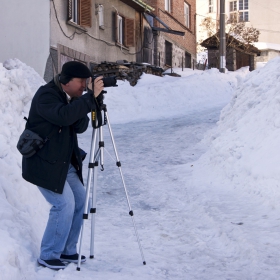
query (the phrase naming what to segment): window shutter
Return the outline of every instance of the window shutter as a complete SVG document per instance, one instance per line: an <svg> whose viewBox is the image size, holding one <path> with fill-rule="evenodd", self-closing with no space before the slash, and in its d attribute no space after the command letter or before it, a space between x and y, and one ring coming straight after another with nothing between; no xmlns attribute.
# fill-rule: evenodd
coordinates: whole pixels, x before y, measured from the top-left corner
<svg viewBox="0 0 280 280"><path fill-rule="evenodd" d="M125 18L125 45L129 47L133 47L135 45L134 40L135 37L134 32L134 19Z"/></svg>
<svg viewBox="0 0 280 280"><path fill-rule="evenodd" d="M68 0L68 20L72 20L73 18L73 13L72 0Z"/></svg>
<svg viewBox="0 0 280 280"><path fill-rule="evenodd" d="M91 0L80 0L80 25L83 26L91 27Z"/></svg>

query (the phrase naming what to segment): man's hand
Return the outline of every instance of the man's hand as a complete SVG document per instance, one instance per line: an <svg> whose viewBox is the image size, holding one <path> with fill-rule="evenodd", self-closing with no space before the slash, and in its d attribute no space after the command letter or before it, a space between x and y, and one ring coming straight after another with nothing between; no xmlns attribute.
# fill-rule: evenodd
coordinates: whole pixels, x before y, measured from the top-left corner
<svg viewBox="0 0 280 280"><path fill-rule="evenodd" d="M97 77L92 83L92 78L90 77L88 85L88 88L94 92L94 96L97 97L101 92L104 88L104 84L102 80L103 77L101 76L99 77ZM94 87L93 89L91 88Z"/></svg>

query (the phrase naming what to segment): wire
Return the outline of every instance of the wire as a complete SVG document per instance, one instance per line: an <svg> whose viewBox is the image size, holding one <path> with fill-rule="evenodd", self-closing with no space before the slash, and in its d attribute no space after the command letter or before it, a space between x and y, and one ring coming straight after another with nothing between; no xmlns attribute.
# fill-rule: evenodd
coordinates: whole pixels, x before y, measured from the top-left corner
<svg viewBox="0 0 280 280"><path fill-rule="evenodd" d="M205 18L209 18L211 16L207 16L195 13L197 14L194 14ZM219 20L216 19L211 17L211 19L218 22Z"/></svg>
<svg viewBox="0 0 280 280"><path fill-rule="evenodd" d="M58 18L57 12L54 0L50 0L53 2L53 7L55 12L55 16L59 26L64 36L69 39L72 40L74 39L76 34L78 35L82 35L82 34L86 35L94 40L102 42L111 47L115 47L116 45L115 43L111 43L102 39L97 38L89 34L85 31L83 32L77 32L77 28L75 26L75 30L72 35L68 36L63 29L60 22ZM127 50L123 49L123 45L121 43L120 50L124 55L133 55L141 53L144 48L143 45L139 51L132 53ZM148 41L149 45L150 44L154 41L154 35L151 42ZM113 6L113 7L117 12L118 15L118 10Z"/></svg>
<svg viewBox="0 0 280 280"><path fill-rule="evenodd" d="M69 36L65 33L60 23L57 15L57 11L55 5L54 0L52 0L55 13L56 18L60 28L65 37L66 37L71 40L73 40L75 36L75 34L79 34L78 35L85 33L84 32L80 33L77 32L75 28L75 30L73 34Z"/></svg>
<svg viewBox="0 0 280 280"><path fill-rule="evenodd" d="M115 44L107 42L107 41L97 38L87 33L85 35L89 36L89 37L98 41L100 41L104 43L109 46L115 46Z"/></svg>
<svg viewBox="0 0 280 280"><path fill-rule="evenodd" d="M207 5L210 5L206 2L204 1L206 0L202 0L205 2L202 4L200 5L202 6L196 7L196 10L201 8Z"/></svg>

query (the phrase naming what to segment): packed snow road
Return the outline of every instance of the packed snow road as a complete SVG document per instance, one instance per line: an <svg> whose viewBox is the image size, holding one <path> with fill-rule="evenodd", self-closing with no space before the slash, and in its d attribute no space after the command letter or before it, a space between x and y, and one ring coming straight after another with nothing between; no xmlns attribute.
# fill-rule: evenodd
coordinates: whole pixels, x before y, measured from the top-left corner
<svg viewBox="0 0 280 280"><path fill-rule="evenodd" d="M209 148L200 142L207 131L213 127L218 120L221 108L213 108L208 110L176 118L153 121L112 125L113 132L131 205L135 215L136 224L147 265L143 266L140 252L135 235L127 203L107 126L103 127L106 152L103 172L99 171L98 181L95 241L95 258L82 265L82 271L73 273L73 266L60 273L74 280L79 272L87 280L89 276L98 279L243 279L277 279L277 275L280 271L278 254L279 243L275 237L280 232L275 217L261 216L261 214L270 212L267 205L261 205L255 200L250 200L250 194L238 192L226 181L227 186L212 186L216 183L205 184L204 178L208 174L199 174L200 167L196 165L196 160ZM92 130L90 127L80 140L81 146L88 152L90 147ZM83 253L88 255L90 242L90 221L87 221L84 238ZM85 162L84 177L87 177L87 164ZM195 176L192 172L196 168Z"/></svg>
<svg viewBox="0 0 280 280"><path fill-rule="evenodd" d="M112 125L113 132L131 205L134 212L136 224L147 265L143 267L140 251L134 234L134 230L121 180L107 126L103 127L106 153L105 151L104 172L98 171L97 206L95 238L95 258L82 265L80 272L74 272L73 264L64 271L60 273L74 280L79 274L87 279L92 276L96 279L164 279L196 279L197 268L201 269L196 260L196 230L192 228L192 222L197 216L192 210L192 204L189 197L189 189L192 185L190 174L192 164L204 151L205 146L200 148L198 144L207 130L213 127L218 119L221 108L213 108L203 112L190 114L182 117L145 122L136 122ZM91 142L92 129L90 127L87 132L79 138L80 146L89 153ZM86 225L83 242L83 253L89 255L90 221L86 221ZM84 178L87 178L87 157L84 168ZM186 166L190 166L190 172L186 175Z"/></svg>

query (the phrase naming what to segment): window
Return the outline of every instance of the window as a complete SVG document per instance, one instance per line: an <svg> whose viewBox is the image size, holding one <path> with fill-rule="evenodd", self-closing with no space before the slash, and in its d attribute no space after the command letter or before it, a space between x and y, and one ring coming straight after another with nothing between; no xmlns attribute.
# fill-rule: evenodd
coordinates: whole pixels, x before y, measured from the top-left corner
<svg viewBox="0 0 280 280"><path fill-rule="evenodd" d="M242 21L249 21L249 5L248 1L250 0L239 0L239 20Z"/></svg>
<svg viewBox="0 0 280 280"><path fill-rule="evenodd" d="M72 22L78 25L83 26L91 27L91 0L68 0L68 21Z"/></svg>
<svg viewBox="0 0 280 280"><path fill-rule="evenodd" d="M229 8L230 14L230 21L236 21L237 19L237 1L231 1L230 3L229 1L230 6L230 10Z"/></svg>
<svg viewBox="0 0 280 280"><path fill-rule="evenodd" d="M98 8L99 23L99 27L104 28L104 6L100 4L99 3Z"/></svg>
<svg viewBox="0 0 280 280"><path fill-rule="evenodd" d="M237 10L237 1L231 1L230 4L230 12L236 12Z"/></svg>
<svg viewBox="0 0 280 280"><path fill-rule="evenodd" d="M248 0L239 0L239 10L248 10L249 6L248 8Z"/></svg>
<svg viewBox="0 0 280 280"><path fill-rule="evenodd" d="M190 25L190 6L186 3L184 3L184 12L185 20L185 24L189 29Z"/></svg>
<svg viewBox="0 0 280 280"><path fill-rule="evenodd" d="M79 5L78 6L79 2L78 0L72 0L73 10L72 12L73 16L72 21L78 24L79 24L79 12L78 14L79 7L78 9Z"/></svg>
<svg viewBox="0 0 280 280"><path fill-rule="evenodd" d="M165 10L169 12L171 12L171 0L165 0Z"/></svg>
<svg viewBox="0 0 280 280"><path fill-rule="evenodd" d="M124 40L123 36L124 32L123 33L124 29L123 22L123 17L122 17L118 15L117 16L117 28L118 32L117 36L118 40L118 43L123 44Z"/></svg>
<svg viewBox="0 0 280 280"><path fill-rule="evenodd" d="M209 0L209 13L213 13L214 11L213 0Z"/></svg>
<svg viewBox="0 0 280 280"><path fill-rule="evenodd" d="M134 28L135 24L134 19L127 18L122 15L115 13L115 20L116 26L115 31L116 29L115 36L115 41L119 44L123 45L127 47L133 47L135 44L135 26Z"/></svg>

